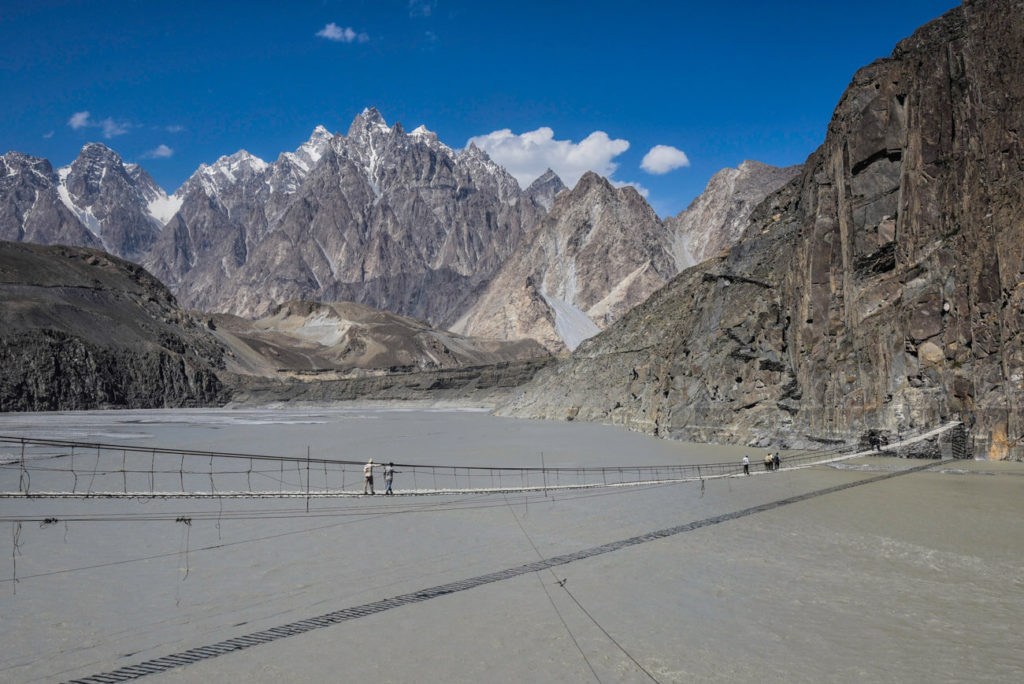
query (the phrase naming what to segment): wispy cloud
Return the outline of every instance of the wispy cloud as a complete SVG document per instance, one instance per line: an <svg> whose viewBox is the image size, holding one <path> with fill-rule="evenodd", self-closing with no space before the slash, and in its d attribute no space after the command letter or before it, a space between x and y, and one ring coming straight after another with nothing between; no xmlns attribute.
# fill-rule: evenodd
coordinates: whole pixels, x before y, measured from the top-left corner
<svg viewBox="0 0 1024 684"><path fill-rule="evenodd" d="M84 127L91 125L90 120L90 111L75 112L69 119L67 125L69 126L74 130L78 130Z"/></svg>
<svg viewBox="0 0 1024 684"><path fill-rule="evenodd" d="M549 168L556 172L566 185L572 187L586 171L590 170L607 177L612 176L618 165L611 160L629 149L629 141L622 139L611 139L604 131L595 131L578 143L568 140L556 140L552 128L542 127L516 136L507 128L471 138L466 144L473 144L487 152L493 160L507 169L524 188Z"/></svg>
<svg viewBox="0 0 1024 684"><path fill-rule="evenodd" d="M436 0L409 0L409 17L428 17L432 16L437 6Z"/></svg>
<svg viewBox="0 0 1024 684"><path fill-rule="evenodd" d="M53 137L55 133L55 131L51 130L46 133L45 133L41 136L45 139L49 139Z"/></svg>
<svg viewBox="0 0 1024 684"><path fill-rule="evenodd" d="M171 158L174 153L173 149L165 144L161 144L153 149L146 152L142 155L143 158L156 159Z"/></svg>
<svg viewBox="0 0 1024 684"><path fill-rule="evenodd" d="M360 43L365 43L369 41L369 35L364 32L356 32L352 27L340 27L332 21L314 35L336 42L349 43L357 42Z"/></svg>
<svg viewBox="0 0 1024 684"><path fill-rule="evenodd" d="M175 124L173 125L169 125L164 127L164 131L171 133L178 133L184 131L185 127L183 125Z"/></svg>
<svg viewBox="0 0 1024 684"><path fill-rule="evenodd" d="M681 167L688 167L690 163L688 157L683 151L671 146L663 145L656 145L650 149L641 162L641 168L649 173L656 175L662 175Z"/></svg>
<svg viewBox="0 0 1024 684"><path fill-rule="evenodd" d="M125 122L117 121L109 117L98 123L102 129L104 137L108 139L125 134L130 130L131 126L132 125Z"/></svg>
<svg viewBox="0 0 1024 684"><path fill-rule="evenodd" d="M117 120L108 117L100 121L93 120L89 111L83 111L72 114L66 124L74 130L78 130L89 127L99 128L102 129L103 136L108 139L128 133L133 126L131 123Z"/></svg>

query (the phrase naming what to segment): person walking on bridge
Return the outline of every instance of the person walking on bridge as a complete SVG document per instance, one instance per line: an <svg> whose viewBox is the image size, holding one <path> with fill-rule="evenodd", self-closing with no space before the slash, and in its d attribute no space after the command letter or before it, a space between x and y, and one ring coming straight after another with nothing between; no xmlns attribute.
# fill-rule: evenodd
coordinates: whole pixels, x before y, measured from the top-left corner
<svg viewBox="0 0 1024 684"><path fill-rule="evenodd" d="M384 475L386 487L384 494L387 495L393 495L392 487L394 472L393 462L389 462L384 469Z"/></svg>
<svg viewBox="0 0 1024 684"><path fill-rule="evenodd" d="M747 455L743 455L742 461L743 471L745 475L749 475L749 459Z"/></svg>
<svg viewBox="0 0 1024 684"><path fill-rule="evenodd" d="M374 496L373 469L375 466L371 457L364 467L364 495L368 493Z"/></svg>

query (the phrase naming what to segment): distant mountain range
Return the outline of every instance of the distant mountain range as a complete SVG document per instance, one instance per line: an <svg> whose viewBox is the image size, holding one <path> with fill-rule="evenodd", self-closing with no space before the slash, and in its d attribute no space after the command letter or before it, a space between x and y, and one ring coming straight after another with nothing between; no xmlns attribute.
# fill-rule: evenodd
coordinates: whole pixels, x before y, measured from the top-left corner
<svg viewBox="0 0 1024 684"><path fill-rule="evenodd" d="M474 145L456 152L423 127L406 133L399 123L389 127L377 110L369 108L356 117L344 136L318 126L305 144L268 164L243 150L201 167L169 197L138 164L125 164L113 150L90 142L71 164L55 171L48 161L13 152L0 156L0 239L98 248L146 266L187 308L259 317L286 301L352 302L424 320L436 327L506 340L533 337L553 351L571 348L618 318L695 259L682 245L727 245L758 198L777 188L796 172L747 162L729 175L730 183L711 182L713 208L701 208L705 221L661 220L633 189L617 189L590 173L571 193L551 170L523 190L510 174Z"/></svg>

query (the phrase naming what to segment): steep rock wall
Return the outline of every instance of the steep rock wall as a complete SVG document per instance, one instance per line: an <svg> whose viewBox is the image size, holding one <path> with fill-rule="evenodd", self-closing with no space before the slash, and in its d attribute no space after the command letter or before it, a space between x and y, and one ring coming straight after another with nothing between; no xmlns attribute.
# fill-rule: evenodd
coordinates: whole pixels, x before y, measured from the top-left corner
<svg viewBox="0 0 1024 684"><path fill-rule="evenodd" d="M970 426L978 456L1024 459L1022 393L1024 386L1024 163L1020 135L1024 109L1024 3L1015 0L967 1L898 44L891 56L859 70L835 110L824 144L809 157L800 176L758 206L743 239L725 255L687 270L603 334L584 343L570 359L544 372L507 412L520 415L609 421L662 435L722 441L808 443L821 439L849 440L869 429L910 430L959 416Z"/></svg>

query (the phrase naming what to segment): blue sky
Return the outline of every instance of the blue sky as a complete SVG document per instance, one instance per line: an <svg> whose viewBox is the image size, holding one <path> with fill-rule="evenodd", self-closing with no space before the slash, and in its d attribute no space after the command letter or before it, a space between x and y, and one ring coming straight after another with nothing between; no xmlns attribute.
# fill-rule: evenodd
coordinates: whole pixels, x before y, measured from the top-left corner
<svg viewBox="0 0 1024 684"><path fill-rule="evenodd" d="M822 142L833 108L857 68L888 54L899 40L958 3L949 0L863 0L852 2L478 2L408 0L288 2L77 2L0 0L0 147L45 157L58 166L69 163L87 141L103 141L128 161L141 163L168 192L177 188L199 165L243 148L268 161L299 146L319 123L342 134L363 108L374 105L390 124L400 120L407 131L423 124L455 149L475 138L525 177L536 164L563 164L569 177L586 165L622 183L639 183L660 216L673 215L686 207L716 171L750 158L777 165L800 163ZM658 145L661 153L643 160Z"/></svg>

